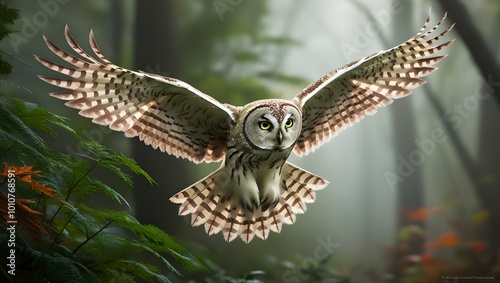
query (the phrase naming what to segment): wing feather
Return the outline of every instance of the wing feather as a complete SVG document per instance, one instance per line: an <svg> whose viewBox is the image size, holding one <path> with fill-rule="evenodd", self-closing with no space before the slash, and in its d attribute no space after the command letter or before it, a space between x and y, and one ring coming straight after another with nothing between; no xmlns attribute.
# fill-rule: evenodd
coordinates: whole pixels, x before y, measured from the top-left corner
<svg viewBox="0 0 500 283"><path fill-rule="evenodd" d="M92 31L89 36L90 45L97 58L84 51L73 38L67 26L65 32L67 43L79 56L72 55L59 48L46 38L44 40L51 51L72 66L63 66L35 56L38 61L46 67L69 77L65 79L40 76L43 81L67 90L50 94L58 99L67 100L66 105L80 110L79 114L85 117L92 118L94 123L107 126L114 130L124 132L127 137L138 137L147 144L178 157L186 158L196 163L219 161L223 159L230 125L234 123L238 111L236 107L221 103L184 82L171 78L143 72L135 72L115 65L105 58L98 46Z"/></svg>
<svg viewBox="0 0 500 283"><path fill-rule="evenodd" d="M198 226L204 224L205 232L210 235L222 232L224 239L229 242L234 240L239 236L246 244L256 237L263 239L268 239L270 231L280 233L283 224L293 224L296 219L296 215L306 212L306 204L314 202L316 198L315 191L324 188L328 182L322 178L312 174L287 162L283 167L281 194L277 204L265 209L261 206L254 210L250 211L239 205L226 196L222 196L217 193L220 189L217 184L217 175L226 173L223 166L208 176L170 198L172 202L180 204L179 215L186 215L191 214L191 226Z"/></svg>
<svg viewBox="0 0 500 283"><path fill-rule="evenodd" d="M327 74L307 87L293 99L303 109L303 129L293 151L300 156L310 153L344 129L360 120L365 116L374 114L378 108L390 104L393 100L409 95L412 89L426 83L422 78L436 70L433 65L444 59L446 55L437 56L433 54L449 46L453 40L437 45L433 45L449 33L453 25L436 35L433 35L446 18L446 13L437 24L426 31L431 16L428 16L421 30L413 37L407 41L391 49L377 53L346 65Z"/></svg>

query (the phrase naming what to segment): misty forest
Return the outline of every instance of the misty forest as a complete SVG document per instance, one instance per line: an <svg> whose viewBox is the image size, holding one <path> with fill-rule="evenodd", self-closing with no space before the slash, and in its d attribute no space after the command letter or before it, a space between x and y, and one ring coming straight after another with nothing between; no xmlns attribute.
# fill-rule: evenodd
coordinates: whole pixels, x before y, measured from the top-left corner
<svg viewBox="0 0 500 283"><path fill-rule="evenodd" d="M489 0L469 1L462 0L290 1L283 0L133 1L18 0L0 2L0 239L0 282L403 282L494 282L500 280L500 113L500 1ZM418 32L429 14L431 28L447 13L447 17L439 32L456 23L442 41L456 40L438 55L449 55L436 65L439 69L425 78L427 83L413 90L412 94L362 119L304 158L290 154L290 162L330 181L327 187L316 192L316 201L290 225L283 225L280 233L271 232L265 241L256 237L248 245L238 238L228 243L220 234L207 235L203 226L192 227L190 216L179 216L179 206L168 199L217 169L221 163L195 163L156 150L140 141L96 124L48 94L62 90L44 82L37 75L59 76L36 61L34 54L58 64L66 63L48 50L43 35L66 52L76 55L65 40L64 31L67 24L76 42L92 55L88 34L92 31L104 56L116 65L182 80L223 103L241 106L258 99L275 98L290 99L321 76L350 62L403 43Z"/></svg>

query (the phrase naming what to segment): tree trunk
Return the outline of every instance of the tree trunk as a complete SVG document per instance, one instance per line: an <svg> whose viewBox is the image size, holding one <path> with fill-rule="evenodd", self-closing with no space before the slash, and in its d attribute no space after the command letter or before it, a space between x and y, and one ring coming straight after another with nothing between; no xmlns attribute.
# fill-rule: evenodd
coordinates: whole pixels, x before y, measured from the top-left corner
<svg viewBox="0 0 500 283"><path fill-rule="evenodd" d="M482 34L474 24L474 21L460 0L438 0L443 10L448 12L450 20L456 23L455 30L462 39L466 46L480 73L484 80L489 83L493 91L492 93L493 97L496 101L497 105L500 105L500 66L495 60L496 54L492 52Z"/></svg>
<svg viewBox="0 0 500 283"><path fill-rule="evenodd" d="M415 148L414 142L417 137L416 123L414 117L411 105L411 99L406 99L403 101L397 101L390 106L391 120L393 121L394 149L397 156L396 163L398 167L403 166L407 164L404 160L408 161L412 159ZM413 172L404 177L404 182L398 183L398 188L396 188L397 198L396 210L397 224L398 229L414 224L409 221L402 212L404 210L414 210L424 206L421 168L413 168ZM405 6L400 13L394 15L393 35L409 34L407 28L414 25L404 23L411 20L412 2L400 3ZM399 251L395 259L395 265L399 264L404 256L410 254L421 254L423 250L424 240L422 237L412 236L407 243L409 248L407 251ZM396 272L400 269L394 266Z"/></svg>
<svg viewBox="0 0 500 283"><path fill-rule="evenodd" d="M112 0L110 6L111 4L112 16L111 14L112 20L112 29L111 33L112 39L112 47L114 51L112 58L110 58L112 62L120 62L122 54L123 38L124 14L123 16L124 10L124 4L122 0Z"/></svg>
<svg viewBox="0 0 500 283"><path fill-rule="evenodd" d="M500 218L500 206L498 206L498 199L500 199L500 193L497 191L500 186L500 151L498 146L500 143L500 132L498 128L497 122L500 117L499 113L500 97L500 66L495 60L496 57L489 47L481 32L476 27L472 18L461 1L439 0L439 2L444 11L448 11L450 20L456 22L455 30L464 42L480 73L483 78L484 84L478 93L473 94L482 98L476 100L480 105L479 139L478 146L479 147L474 177L471 181L476 187L478 196L482 204L483 208L488 210L490 214L486 231L492 250L497 250L500 246L500 226L497 222Z"/></svg>
<svg viewBox="0 0 500 283"><path fill-rule="evenodd" d="M181 160L145 145L142 141L136 138L132 142L132 151L135 159L153 178L158 184L159 188L150 184L143 178L135 178L134 185L135 214L139 221L146 224L152 224L170 234L175 235L178 227L186 226L183 219L177 216L178 212L178 207L170 202L169 198L178 191L189 185L187 170ZM133 57L135 61L135 69L158 73L160 68L169 71L169 75L175 77L180 71L178 60L178 48L179 36L174 1L163 1L144 0L136 2L135 43Z"/></svg>

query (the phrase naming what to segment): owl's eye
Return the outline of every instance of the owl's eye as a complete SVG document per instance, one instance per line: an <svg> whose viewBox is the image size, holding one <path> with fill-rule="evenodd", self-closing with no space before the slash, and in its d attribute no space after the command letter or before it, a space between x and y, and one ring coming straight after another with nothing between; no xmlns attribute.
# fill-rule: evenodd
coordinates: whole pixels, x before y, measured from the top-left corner
<svg viewBox="0 0 500 283"><path fill-rule="evenodd" d="M269 130L271 127L271 123L270 123L266 121L263 121L259 122L259 125L260 129L265 130Z"/></svg>
<svg viewBox="0 0 500 283"><path fill-rule="evenodd" d="M289 128L293 126L293 119L290 118L286 121L285 126L287 128Z"/></svg>

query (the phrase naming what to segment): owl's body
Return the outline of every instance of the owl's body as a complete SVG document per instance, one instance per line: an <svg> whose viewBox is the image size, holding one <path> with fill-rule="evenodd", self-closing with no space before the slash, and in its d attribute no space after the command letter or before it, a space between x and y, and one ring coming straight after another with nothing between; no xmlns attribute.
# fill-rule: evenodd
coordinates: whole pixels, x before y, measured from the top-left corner
<svg viewBox="0 0 500 283"><path fill-rule="evenodd" d="M281 171L283 164L287 160L300 133L300 111L297 106L285 100L270 99L257 101L243 107L236 122L235 126L230 129L225 162L230 179L234 188L241 187L241 193L236 190L226 190L229 195L234 193L241 204L251 211L261 205L267 207L276 202L280 193ZM247 130L246 124L255 124L259 126ZM268 125L268 129L261 129L262 122ZM287 121L291 121L291 126L288 128L284 125ZM255 130L264 133L260 135L251 132ZM250 122L254 116L257 121ZM259 140L253 140L253 137L259 137ZM293 115L289 110L293 110Z"/></svg>
<svg viewBox="0 0 500 283"><path fill-rule="evenodd" d="M301 111L293 102L277 99L269 99L252 102L242 107L234 124L229 130L224 162L218 170L202 180L175 195L170 200L181 205L179 215L192 214L192 226L204 224L207 234L213 234L223 230L225 239L229 242L239 235L248 243L256 234L263 239L267 238L269 230L280 232L282 223L292 224L295 220L295 214L305 212L305 203L315 201L314 191L325 187L328 182L323 179L286 162L300 133L301 125ZM253 124L251 120L260 127L249 129L244 125ZM266 135L255 135L252 130L263 131Z"/></svg>
<svg viewBox="0 0 500 283"><path fill-rule="evenodd" d="M293 224L297 214L306 212L306 203L314 202L316 190L324 188L328 181L291 164L287 160L292 151L299 156L310 153L342 130L393 101L409 94L410 89L425 83L421 78L436 69L433 65L446 56L430 56L451 44L452 40L439 45L433 45L449 32L452 26L431 38L445 17L433 27L424 33L429 17L418 34L399 46L355 61L327 74L307 87L291 100L275 99L259 100L240 107L221 103L182 81L149 73L132 71L116 66L103 56L96 43L92 31L90 35L91 47L98 59L85 52L73 39L67 27L65 31L67 42L81 57L74 56L60 49L45 38L48 48L72 66L67 67L36 57L45 66L70 77L66 79L40 77L43 81L70 90L50 95L68 101L65 105L82 110L79 114L93 119L95 123L108 126L114 130L123 131L127 137L137 137L153 147L172 155L188 159L196 163L222 161L221 167L210 175L176 194L169 200L180 205L179 215L191 215L192 226L204 224L207 234L222 232L226 241L231 241L239 236L248 244L255 235L266 240L270 231L280 232L283 224Z"/></svg>

